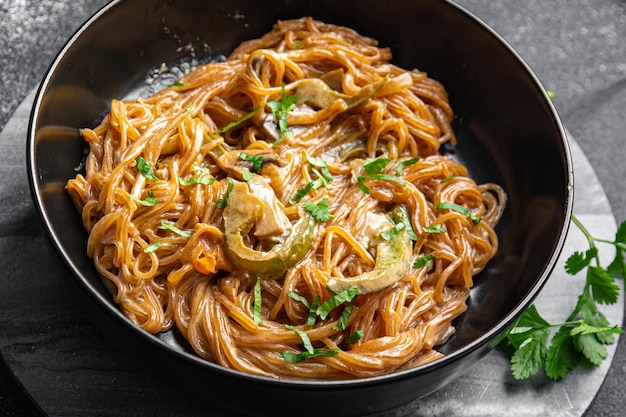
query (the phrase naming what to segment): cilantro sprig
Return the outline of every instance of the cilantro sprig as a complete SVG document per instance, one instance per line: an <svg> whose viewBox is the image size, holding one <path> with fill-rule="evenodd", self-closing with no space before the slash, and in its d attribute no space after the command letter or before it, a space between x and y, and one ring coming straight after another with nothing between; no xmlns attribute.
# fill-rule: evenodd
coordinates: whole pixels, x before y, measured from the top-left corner
<svg viewBox="0 0 626 417"><path fill-rule="evenodd" d="M277 120L280 133L280 138L271 145L276 147L284 137L285 135L289 133L288 126L288 113L295 107L297 100L297 95L286 96L285 86L283 83L280 100L271 100L267 102L267 105L270 109Z"/></svg>
<svg viewBox="0 0 626 417"><path fill-rule="evenodd" d="M330 214L328 208L328 198L323 198L318 204L314 203L310 201L306 201L304 205L305 210L311 214L315 220L322 223L330 220L334 215Z"/></svg>
<svg viewBox="0 0 626 417"><path fill-rule="evenodd" d="M515 326L508 334L505 342L513 349L511 360L511 372L516 379L524 379L536 374L540 369L544 369L547 376L555 380L565 378L570 371L583 363L598 365L609 355L605 346L614 343L614 335L624 332L620 327L611 325L599 308L599 304L607 305L617 303L620 289L615 282L616 278L624 279L626 266L624 262L624 253L626 249L626 221L622 222L618 228L614 240L607 240L593 237L576 216L572 215L571 220L581 231L588 241L589 249L584 252L576 251L566 260L565 271L571 275L576 275L586 269L585 282L583 289L573 310L562 323L550 323L541 316L535 305L531 305L522 315ZM607 268L601 266L597 244L601 242L612 245L617 249L613 260Z"/></svg>

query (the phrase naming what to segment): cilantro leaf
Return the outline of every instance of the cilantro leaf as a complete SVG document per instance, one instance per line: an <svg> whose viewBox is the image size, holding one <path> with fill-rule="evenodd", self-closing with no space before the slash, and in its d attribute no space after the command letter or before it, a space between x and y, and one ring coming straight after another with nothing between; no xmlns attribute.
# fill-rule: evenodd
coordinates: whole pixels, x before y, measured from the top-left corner
<svg viewBox="0 0 626 417"><path fill-rule="evenodd" d="M574 344L577 350L579 350L593 365L598 365L608 356L608 352L602 343L597 338L593 333L581 333L574 336Z"/></svg>
<svg viewBox="0 0 626 417"><path fill-rule="evenodd" d="M148 179L153 180L159 180L159 178L154 175L153 171L153 167L151 162L145 160L142 156L138 156L135 160L137 168L141 175Z"/></svg>
<svg viewBox="0 0 626 417"><path fill-rule="evenodd" d="M370 189L366 186L364 182L368 179L381 180L391 181L401 185L405 187L406 183L398 177L392 175L384 174L372 174L370 175L358 176L357 179L358 185L362 192L366 194L370 194Z"/></svg>
<svg viewBox="0 0 626 417"><path fill-rule="evenodd" d="M352 286L346 290L336 294L326 300L318 307L317 312L321 319L326 319L330 312L345 302L349 302L358 295L359 291L357 286Z"/></svg>
<svg viewBox="0 0 626 417"><path fill-rule="evenodd" d="M267 102L267 105L270 109L272 113L276 118L278 122L279 130L281 132L281 136L279 140L272 145L275 146L288 131L288 113L294 108L297 101L297 95L286 96L285 85L282 84L281 100L271 100Z"/></svg>
<svg viewBox="0 0 626 417"><path fill-rule="evenodd" d="M426 266L430 271L433 267L432 260L435 259L435 255L431 253L418 257L416 260L413 265L413 268L417 269L423 266Z"/></svg>
<svg viewBox="0 0 626 417"><path fill-rule="evenodd" d="M401 161L398 165L396 169L396 174L398 175L402 175L404 168L408 166L412 165L418 162L422 159L420 156L417 156L404 161Z"/></svg>
<svg viewBox="0 0 626 417"><path fill-rule="evenodd" d="M131 199L137 203L147 207L155 206L158 201L158 199L153 192L149 191L145 199L139 199L128 193L127 194Z"/></svg>
<svg viewBox="0 0 626 417"><path fill-rule="evenodd" d="M252 162L253 166L253 170L259 172L261 171L263 162L263 156L257 155L249 155L243 152L238 155L240 159L245 161Z"/></svg>
<svg viewBox="0 0 626 417"><path fill-rule="evenodd" d="M511 359L511 368L513 375L516 379L524 379L537 373L539 369L544 367L547 353L547 342L550 335L550 328L542 328L538 329L533 329L518 333L509 333L509 340L517 348Z"/></svg>
<svg viewBox="0 0 626 417"><path fill-rule="evenodd" d="M597 256L597 248L591 248L584 253L577 251L570 255L565 264L565 269L568 274L572 275L576 274L585 268L590 265L591 261Z"/></svg>
<svg viewBox="0 0 626 417"><path fill-rule="evenodd" d="M463 206L450 202L442 202L437 204L436 208L441 210L442 209L450 209L457 212L461 213L467 217L476 225L480 224L481 218L475 215L467 208Z"/></svg>
<svg viewBox="0 0 626 417"><path fill-rule="evenodd" d="M319 222L327 222L333 215L329 213L328 208L328 198L323 198L320 202L316 204L310 201L306 201L304 205L305 210L309 212L313 217L313 218Z"/></svg>
<svg viewBox="0 0 626 417"><path fill-rule="evenodd" d="M167 220L162 220L160 226L157 228L162 229L169 230L183 237L187 238L191 237L191 234L182 230L177 227L171 222Z"/></svg>
<svg viewBox="0 0 626 417"><path fill-rule="evenodd" d="M549 378L556 380L565 378L570 370L574 369L580 361L581 354L575 347L573 338L568 327L562 327L553 337L546 356L546 373Z"/></svg>
<svg viewBox="0 0 626 417"><path fill-rule="evenodd" d="M605 270L603 268L595 266L589 266L587 272L587 281L590 285L592 289L594 298L596 301L602 304L612 304L616 303L619 295L620 288L614 281L613 277Z"/></svg>
<svg viewBox="0 0 626 417"><path fill-rule="evenodd" d="M447 232L447 230L444 225L440 224L435 224L435 225L423 227L422 231L429 233L443 233Z"/></svg>
<svg viewBox="0 0 626 417"><path fill-rule="evenodd" d="M241 124L247 120L253 117L259 111L260 107L257 107L250 112L245 115L241 118L235 121L229 123L221 129L214 131L213 133L217 135L221 135L231 129Z"/></svg>
<svg viewBox="0 0 626 417"><path fill-rule="evenodd" d="M391 160L388 158L381 157L379 158L369 158L364 162L363 167L366 173L370 175L380 174Z"/></svg>
<svg viewBox="0 0 626 417"><path fill-rule="evenodd" d="M298 363L310 358L321 356L337 356L339 353L339 349L321 348L317 348L312 352L305 351L298 354L294 354L289 352L280 352L286 362L294 363Z"/></svg>

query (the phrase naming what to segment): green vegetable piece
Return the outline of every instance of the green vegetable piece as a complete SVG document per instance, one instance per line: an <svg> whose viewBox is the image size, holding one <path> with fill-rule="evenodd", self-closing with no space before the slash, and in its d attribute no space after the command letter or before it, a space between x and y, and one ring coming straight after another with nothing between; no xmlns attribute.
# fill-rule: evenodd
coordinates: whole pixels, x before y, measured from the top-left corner
<svg viewBox="0 0 626 417"><path fill-rule="evenodd" d="M334 101L340 99L344 101L348 110L355 108L370 98L372 98L386 82L388 78L384 78L361 88L358 93L352 96L344 94L334 90L325 82L321 79L317 78L308 78L300 81L297 88L298 102L307 104L317 108L324 108Z"/></svg>
<svg viewBox="0 0 626 417"><path fill-rule="evenodd" d="M245 244L244 238L264 214L264 203L251 193L246 183L233 181L233 187L229 198L230 204L226 205L223 213L224 223L224 239L226 253L230 260L240 267L249 271L260 274L270 274L283 272L301 260L307 253L312 243L315 226L315 220L307 211L301 211L301 217L293 227L289 235L282 244L277 244L268 251L259 251L251 248Z"/></svg>
<svg viewBox="0 0 626 417"><path fill-rule="evenodd" d="M399 281L406 274L410 267L413 247L407 228L404 227L392 236L389 241L384 241L378 244L375 264L374 268L370 271L355 277L331 277L327 283L328 288L335 292L341 292L353 286L357 287L360 293L372 293L383 289ZM401 206L406 213L406 206Z"/></svg>
<svg viewBox="0 0 626 417"><path fill-rule="evenodd" d="M306 201L304 205L305 210L309 212L317 222L327 222L333 215L329 213L328 208L328 198L323 198L320 202L316 204L310 201Z"/></svg>

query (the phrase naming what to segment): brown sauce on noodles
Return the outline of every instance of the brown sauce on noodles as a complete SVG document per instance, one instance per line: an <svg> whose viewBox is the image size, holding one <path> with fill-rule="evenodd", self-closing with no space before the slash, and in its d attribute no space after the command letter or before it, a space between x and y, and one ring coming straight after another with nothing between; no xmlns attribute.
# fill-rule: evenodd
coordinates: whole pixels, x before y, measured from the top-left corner
<svg viewBox="0 0 626 417"><path fill-rule="evenodd" d="M307 19L278 22L270 33L240 45L226 61L205 64L153 96L130 101L113 101L110 112L98 127L82 130L90 148L85 172L66 184L89 233L88 253L123 314L147 332L158 333L176 327L201 358L251 374L285 378L334 379L375 376L420 365L442 356L435 349L455 332L450 322L464 311L473 279L496 253L498 241L493 229L503 212L506 196L497 184L476 185L464 166L437 152L443 143L456 141L451 125L453 116L444 87L418 70L407 71L391 64L391 51L349 29ZM329 307L336 294L345 297Z"/></svg>

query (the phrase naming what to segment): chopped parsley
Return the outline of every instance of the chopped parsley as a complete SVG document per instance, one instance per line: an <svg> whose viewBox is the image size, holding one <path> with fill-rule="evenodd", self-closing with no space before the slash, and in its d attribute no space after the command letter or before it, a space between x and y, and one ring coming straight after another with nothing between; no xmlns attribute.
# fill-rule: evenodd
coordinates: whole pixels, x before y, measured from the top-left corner
<svg viewBox="0 0 626 417"><path fill-rule="evenodd" d="M305 351L298 354L294 354L289 352L281 352L281 354L286 361L292 363L298 363L310 358L318 356L335 356L339 354L339 349L319 348L314 348L307 334L303 331L294 326L289 325L285 325L286 328L295 332L302 340Z"/></svg>
<svg viewBox="0 0 626 417"><path fill-rule="evenodd" d="M191 237L191 234L178 228L173 223L168 220L162 220L160 225L158 228L160 229L169 230L183 237L187 238Z"/></svg>
<svg viewBox="0 0 626 417"><path fill-rule="evenodd" d="M142 156L138 156L135 160L137 168L141 175L148 179L153 180L159 180L159 178L154 175L152 163L145 160Z"/></svg>
<svg viewBox="0 0 626 417"><path fill-rule="evenodd" d="M297 101L297 95L286 96L285 86L283 83L282 87L281 100L271 100L266 103L277 120L280 133L281 134L278 140L271 145L276 147L284 137L285 135L289 133L288 128L288 113L294 108Z"/></svg>
<svg viewBox="0 0 626 417"><path fill-rule="evenodd" d="M396 169L396 174L398 175L402 175L404 168L408 166L412 165L416 163L422 159L420 156L417 156L404 161L401 161L398 165Z"/></svg>
<svg viewBox="0 0 626 417"><path fill-rule="evenodd" d="M146 198L144 199L140 199L135 197L128 193L127 194L133 201L144 206L150 207L155 205L158 201L157 197L155 196L153 192L148 192Z"/></svg>
<svg viewBox="0 0 626 417"><path fill-rule="evenodd" d="M241 118L235 121L229 123L221 129L214 131L213 133L217 135L221 135L233 128L236 127L247 120L251 118L258 112L260 108L258 107L245 115Z"/></svg>
<svg viewBox="0 0 626 417"><path fill-rule="evenodd" d="M155 251L161 247L163 245L159 242L157 241L148 246L144 249L144 253L151 253Z"/></svg>
<svg viewBox="0 0 626 417"><path fill-rule="evenodd" d="M329 213L328 208L328 198L323 198L320 202L316 204L310 201L306 201L304 205L305 210L309 212L317 222L327 222L330 218L335 217Z"/></svg>
<svg viewBox="0 0 626 417"><path fill-rule="evenodd" d="M435 258L435 255L431 253L418 257L412 266L416 269L422 268L420 267L425 266L430 270L433 268L432 260L436 259Z"/></svg>
<svg viewBox="0 0 626 417"><path fill-rule="evenodd" d="M239 154L239 158L242 160L250 162L253 164L253 170L257 172L260 172L262 168L263 160L263 156L257 155L249 155L243 152Z"/></svg>

